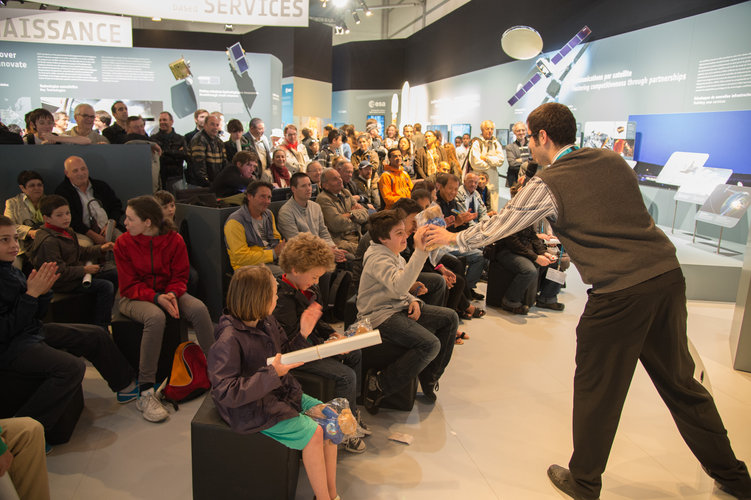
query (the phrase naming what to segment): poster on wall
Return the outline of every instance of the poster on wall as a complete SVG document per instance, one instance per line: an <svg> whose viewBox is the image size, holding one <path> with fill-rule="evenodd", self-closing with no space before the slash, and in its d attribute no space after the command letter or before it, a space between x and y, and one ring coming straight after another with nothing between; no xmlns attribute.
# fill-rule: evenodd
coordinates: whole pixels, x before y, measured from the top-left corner
<svg viewBox="0 0 751 500"><path fill-rule="evenodd" d="M110 111L111 102L122 100L129 104L129 114L142 114L147 121L147 130L150 118L156 118L161 110L170 111L175 117L175 131L184 134L194 129L193 113L198 109L222 112L227 122L234 117L246 123L253 117L261 117L270 127L280 125L281 112L277 97L281 95L282 64L276 57L265 54L246 54L250 70L241 74L234 71L224 52L211 51L54 45L11 42L3 44L2 54L11 54L18 64L11 68L5 67L0 74L0 119L6 124L16 124L24 128L24 114L42 105L52 111L66 111L72 117L72 110L80 101L92 104L96 110ZM190 63L193 79L176 81L169 64L183 57Z"/></svg>
<svg viewBox="0 0 751 500"><path fill-rule="evenodd" d="M634 154L636 133L636 126L635 122L618 121L605 122L607 121L584 122L582 147L586 147L600 149L609 149L621 155L624 159L631 160L634 158Z"/></svg>
<svg viewBox="0 0 751 500"><path fill-rule="evenodd" d="M382 138L384 133L385 127L385 116L380 114L369 114L368 116L367 114L367 119L374 119L377 121L378 131L379 134Z"/></svg>

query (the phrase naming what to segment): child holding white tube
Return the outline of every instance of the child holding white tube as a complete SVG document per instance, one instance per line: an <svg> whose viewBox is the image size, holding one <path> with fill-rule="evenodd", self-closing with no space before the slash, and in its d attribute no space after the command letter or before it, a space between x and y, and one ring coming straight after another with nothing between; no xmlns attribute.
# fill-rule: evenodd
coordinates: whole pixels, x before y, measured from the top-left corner
<svg viewBox="0 0 751 500"><path fill-rule="evenodd" d="M39 207L45 224L37 233L31 253L32 264L38 269L46 262L55 262L58 266L60 277L53 287L53 291L91 294L95 296L95 309L94 324L107 328L111 321L115 290L117 286L117 269L104 270L98 263L106 252L111 251L114 246L112 242L86 247L81 247L71 226L71 215L68 201L60 195L48 195L41 198Z"/></svg>
<svg viewBox="0 0 751 500"><path fill-rule="evenodd" d="M277 283L266 266L245 266L234 272L227 294L227 314L221 317L215 333L216 340L208 354L208 372L212 387L211 394L219 413L232 429L240 433L260 432L291 448L301 450L304 466L317 499L339 500L336 490L336 470L337 446L324 438L321 427L312 418L302 413L322 402L303 393L299 384L289 372L303 363L281 364L281 353L308 346L302 334L309 334L320 317L320 309L308 308L300 318L300 334L288 339L280 325L272 315L277 301ZM267 366L267 358L276 356L272 364Z"/></svg>

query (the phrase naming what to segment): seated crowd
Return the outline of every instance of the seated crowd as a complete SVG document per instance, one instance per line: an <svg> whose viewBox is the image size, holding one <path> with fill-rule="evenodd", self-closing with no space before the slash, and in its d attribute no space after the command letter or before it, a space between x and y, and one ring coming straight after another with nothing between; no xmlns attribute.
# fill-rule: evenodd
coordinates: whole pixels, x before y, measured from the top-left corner
<svg viewBox="0 0 751 500"><path fill-rule="evenodd" d="M157 132L148 136L142 117L129 116L126 104L117 100L109 114L82 103L74 109L76 127L41 108L28 113L27 133L21 141L8 140L4 129L3 142L33 144L151 143L153 194L132 198L124 205L111 185L91 176L84 158L70 155L63 164L64 180L47 196L41 174L27 169L16 178L21 193L6 202L5 216L0 217L0 318L3 325L0 352L4 369L45 379L15 416L35 418L46 431L53 427L84 376L84 356L101 373L121 404L134 401L146 420L160 423L170 416L159 395L165 381L157 379L157 366L167 321L183 318L189 322L207 359L212 396L222 417L238 432L261 432L291 448L303 449L303 461L317 498L336 498L336 446L323 439L319 426L302 412L321 402L303 392L293 375L304 372L333 380L335 396L347 399L363 436L371 434L357 406L358 394L369 413L377 413L382 401L417 378L426 401L435 403L440 380L451 359L454 347L470 337L458 329L461 321L484 317L486 311L472 302L485 298L475 289L490 264L481 250L446 252L434 259L426 249L425 227L418 223L422 212L434 206L450 231L460 231L495 215L497 199L486 171L503 163L504 154L493 135L493 122L483 122L481 138L460 137L455 144L443 144L440 131L421 132L419 124L404 126L402 135L390 124L383 139L373 121L358 135L350 125L340 130L329 126L321 141L309 130L287 125L278 141L265 137L263 120L253 118L246 133L240 120L230 120L224 133L222 113L194 112L195 130L183 136L174 131L172 114L160 112ZM190 265L186 243L175 225L175 195L182 188L204 188L226 204L239 206L224 223L223 236L233 274L227 292L227 309L215 328L205 304L188 291L198 277ZM553 235L530 228L500 241L489 255L513 277L501 306L514 314L528 314L522 296L534 281L540 287L536 306L562 311L556 297L561 285L540 278L557 259L547 242ZM329 320L367 320L371 328L378 328L383 342L399 347L401 353L380 369L363 372L361 350L299 365L282 363L278 354L344 338ZM53 294L62 292L94 296L94 313L89 324L62 324L43 322ZM143 325L139 366L131 367L112 341L109 332L113 309ZM359 454L367 449L361 436L343 441L344 450ZM345 301L356 303L356 316L345 318Z"/></svg>

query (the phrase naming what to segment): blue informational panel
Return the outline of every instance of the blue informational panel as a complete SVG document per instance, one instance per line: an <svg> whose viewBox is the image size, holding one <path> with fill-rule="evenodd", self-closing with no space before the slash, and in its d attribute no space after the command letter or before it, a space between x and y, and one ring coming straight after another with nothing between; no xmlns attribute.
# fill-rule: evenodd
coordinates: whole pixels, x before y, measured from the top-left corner
<svg viewBox="0 0 751 500"><path fill-rule="evenodd" d="M748 135L751 124L751 110L718 112L634 115L629 116L628 121L636 122L636 132L637 136L634 160L659 165L665 165L672 154L677 151L710 154L705 167L732 169L734 173L751 176L751 163L743 146L748 140Z"/></svg>
<svg viewBox="0 0 751 500"><path fill-rule="evenodd" d="M293 122L294 94L294 84L282 84L282 109L281 113L282 124L285 125L289 124Z"/></svg>

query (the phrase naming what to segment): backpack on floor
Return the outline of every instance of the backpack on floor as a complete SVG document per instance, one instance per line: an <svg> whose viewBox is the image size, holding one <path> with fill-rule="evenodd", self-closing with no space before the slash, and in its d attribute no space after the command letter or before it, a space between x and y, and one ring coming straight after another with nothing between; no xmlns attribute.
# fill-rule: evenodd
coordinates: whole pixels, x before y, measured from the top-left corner
<svg viewBox="0 0 751 500"><path fill-rule="evenodd" d="M166 399L174 404L178 402L189 401L205 393L210 387L207 372L207 361L201 349L195 342L189 341L180 344L175 352L169 381L163 392Z"/></svg>

